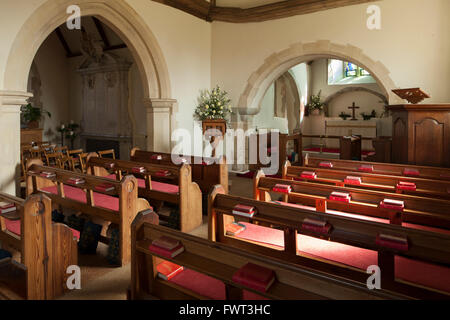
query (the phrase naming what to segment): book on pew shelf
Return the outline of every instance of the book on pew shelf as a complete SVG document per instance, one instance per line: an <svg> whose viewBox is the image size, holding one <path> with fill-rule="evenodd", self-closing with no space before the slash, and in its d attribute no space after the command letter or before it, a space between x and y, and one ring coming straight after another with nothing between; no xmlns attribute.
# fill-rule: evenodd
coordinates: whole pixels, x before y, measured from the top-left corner
<svg viewBox="0 0 450 320"><path fill-rule="evenodd" d="M143 173L145 172L145 168L143 167L133 167L132 170L133 173Z"/></svg>
<svg viewBox="0 0 450 320"><path fill-rule="evenodd" d="M232 211L233 214L242 216L247 217L253 217L256 211L255 208L256 207L239 204L235 206Z"/></svg>
<svg viewBox="0 0 450 320"><path fill-rule="evenodd" d="M159 263L156 268L158 273L157 274L158 277L162 279L167 281L170 280L178 274L184 270L184 267L176 264L169 261L164 261L160 263Z"/></svg>
<svg viewBox="0 0 450 320"><path fill-rule="evenodd" d="M378 234L375 241L377 245L401 251L406 251L409 249L409 245L408 240L406 237L390 235L386 234Z"/></svg>
<svg viewBox="0 0 450 320"><path fill-rule="evenodd" d="M155 176L164 177L166 177L170 175L170 171L166 170L162 170L155 172Z"/></svg>
<svg viewBox="0 0 450 320"><path fill-rule="evenodd" d="M96 186L95 185L95 190L103 192L109 192L114 190L115 189L114 185L107 183L103 183Z"/></svg>
<svg viewBox="0 0 450 320"><path fill-rule="evenodd" d="M172 250L180 245L180 241L176 239L171 238L167 236L161 236L161 237L152 241L152 245L153 245L166 250Z"/></svg>
<svg viewBox="0 0 450 320"><path fill-rule="evenodd" d="M172 250L168 250L160 247L153 244L149 246L149 250L154 253L162 256L168 258L173 258L182 253L183 251L184 253L184 247L181 243L173 249Z"/></svg>
<svg viewBox="0 0 450 320"><path fill-rule="evenodd" d="M172 211L169 207L164 206L160 208L159 209L157 212L158 215L161 216L168 218L169 218Z"/></svg>
<svg viewBox="0 0 450 320"><path fill-rule="evenodd" d="M420 172L416 169L405 168L403 171L403 175L408 176L419 176L420 174Z"/></svg>
<svg viewBox="0 0 450 320"><path fill-rule="evenodd" d="M315 232L320 233L328 234L331 228L331 226L328 222L311 218L305 218L303 221L302 225L302 229L303 229Z"/></svg>
<svg viewBox="0 0 450 320"><path fill-rule="evenodd" d="M344 179L344 183L354 185L360 185L362 181L361 182L361 177L353 176L348 176Z"/></svg>
<svg viewBox="0 0 450 320"><path fill-rule="evenodd" d="M109 163L107 163L103 166L107 169L113 169L115 167L115 163L111 162Z"/></svg>
<svg viewBox="0 0 450 320"><path fill-rule="evenodd" d="M157 154L151 156L152 161L153 160L162 160L162 155L155 155Z"/></svg>
<svg viewBox="0 0 450 320"><path fill-rule="evenodd" d="M374 170L373 166L371 165L361 165L358 169L359 171L368 172L373 172Z"/></svg>
<svg viewBox="0 0 450 320"><path fill-rule="evenodd" d="M338 192L335 191L330 194L330 200L340 201L349 203L351 199L350 193Z"/></svg>
<svg viewBox="0 0 450 320"><path fill-rule="evenodd" d="M0 202L0 214L5 214L16 211L17 210L15 204L6 202Z"/></svg>
<svg viewBox="0 0 450 320"><path fill-rule="evenodd" d="M333 164L330 162L320 162L319 165L320 167L329 168L333 168Z"/></svg>
<svg viewBox="0 0 450 320"><path fill-rule="evenodd" d="M316 172L310 171L303 171L301 174L301 178L314 179L318 178L317 177L317 176Z"/></svg>
<svg viewBox="0 0 450 320"><path fill-rule="evenodd" d="M229 236L235 236L237 235L246 229L246 226L243 224L234 222L229 224L225 227L226 235Z"/></svg>
<svg viewBox="0 0 450 320"><path fill-rule="evenodd" d="M48 172L44 171L45 172L42 172L41 171L40 176L46 178L51 178L56 176L56 174L52 172Z"/></svg>
<svg viewBox="0 0 450 320"><path fill-rule="evenodd" d="M274 193L275 192L286 193L290 193L292 189L293 188L289 185L280 184L276 184L273 188Z"/></svg>
<svg viewBox="0 0 450 320"><path fill-rule="evenodd" d="M67 183L74 185L78 185L86 183L85 182L85 180L81 178L77 178L73 177L67 180Z"/></svg>
<svg viewBox="0 0 450 320"><path fill-rule="evenodd" d="M404 201L398 200L389 199L385 199L380 202L380 207L382 208L396 210L403 210L404 208Z"/></svg>
<svg viewBox="0 0 450 320"><path fill-rule="evenodd" d="M248 263L241 268L233 275L232 280L237 283L261 292L267 292L270 287L275 281L275 275L274 271L258 265L252 263Z"/></svg>
<svg viewBox="0 0 450 320"><path fill-rule="evenodd" d="M412 182L404 182L400 181L396 186L397 189L402 190L412 191L416 191L416 184Z"/></svg>

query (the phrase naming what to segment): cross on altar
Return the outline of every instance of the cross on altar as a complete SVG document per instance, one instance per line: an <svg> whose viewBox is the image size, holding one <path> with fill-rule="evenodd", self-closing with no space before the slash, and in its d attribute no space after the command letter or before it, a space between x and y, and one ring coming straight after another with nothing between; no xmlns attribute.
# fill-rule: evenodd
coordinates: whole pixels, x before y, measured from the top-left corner
<svg viewBox="0 0 450 320"><path fill-rule="evenodd" d="M349 120L357 120L356 116L355 118L355 113L356 109L357 109L361 108L357 106L356 107L355 102L353 102L352 106L347 108L352 109L352 119Z"/></svg>

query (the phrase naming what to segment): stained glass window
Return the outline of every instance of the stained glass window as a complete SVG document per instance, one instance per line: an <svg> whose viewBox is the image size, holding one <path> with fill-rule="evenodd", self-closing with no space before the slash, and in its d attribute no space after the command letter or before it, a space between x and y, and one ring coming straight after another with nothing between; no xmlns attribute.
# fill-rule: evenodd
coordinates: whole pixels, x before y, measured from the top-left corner
<svg viewBox="0 0 450 320"><path fill-rule="evenodd" d="M339 60L335 59L328 59L328 84L331 85L340 85L355 83L375 83L375 80L368 71L352 62Z"/></svg>

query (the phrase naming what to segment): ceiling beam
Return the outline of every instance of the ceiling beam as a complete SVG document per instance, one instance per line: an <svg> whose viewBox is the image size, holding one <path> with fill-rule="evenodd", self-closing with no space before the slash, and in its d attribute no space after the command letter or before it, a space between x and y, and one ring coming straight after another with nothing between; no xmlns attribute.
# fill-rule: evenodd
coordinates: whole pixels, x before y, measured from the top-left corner
<svg viewBox="0 0 450 320"><path fill-rule="evenodd" d="M64 49L67 57L73 57L73 54L67 42L64 37L60 28L59 26L55 31L56 31L56 34Z"/></svg>
<svg viewBox="0 0 450 320"><path fill-rule="evenodd" d="M104 49L103 51L106 52L114 50L122 49L127 48L127 45L125 44L121 44L117 45L113 45ZM83 55L81 52L76 52L78 53L74 53L68 58L79 57Z"/></svg>
<svg viewBox="0 0 450 320"><path fill-rule="evenodd" d="M235 23L242 23L259 22L276 19L284 18L297 15L307 14L330 9L370 2L378 1L380 0L291 0L281 1L270 4L244 9L236 7L224 7L216 6L216 1L212 0L208 2L204 0L153 0L189 13L197 17L207 21L219 21Z"/></svg>
<svg viewBox="0 0 450 320"><path fill-rule="evenodd" d="M107 37L104 29L102 24L101 23L96 17L92 17L93 21L100 36L105 45L106 49L107 48L111 46L109 41Z"/></svg>
<svg viewBox="0 0 450 320"><path fill-rule="evenodd" d="M155 2L161 3L178 9L204 20L209 21L210 3L204 0L152 0Z"/></svg>

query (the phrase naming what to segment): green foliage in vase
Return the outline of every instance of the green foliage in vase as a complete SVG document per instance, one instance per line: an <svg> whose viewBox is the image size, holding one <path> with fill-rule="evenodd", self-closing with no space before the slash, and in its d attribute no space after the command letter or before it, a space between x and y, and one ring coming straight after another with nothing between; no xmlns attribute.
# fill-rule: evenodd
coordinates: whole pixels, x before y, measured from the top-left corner
<svg viewBox="0 0 450 320"><path fill-rule="evenodd" d="M228 115L232 114L231 101L228 97L228 93L220 88L218 85L214 89L210 90L202 90L198 99L198 104L195 110L194 114L194 118L201 121L214 119L221 120L227 120Z"/></svg>
<svg viewBox="0 0 450 320"><path fill-rule="evenodd" d="M27 123L36 121L40 121L43 115L47 115L50 119L51 117L51 113L43 109L38 108L32 106L30 103L21 107L21 113L23 120Z"/></svg>
<svg viewBox="0 0 450 320"><path fill-rule="evenodd" d="M310 113L314 110L316 110L323 111L324 107L324 103L321 100L321 89L317 95L312 95L310 96L310 100L308 104L306 106L308 109Z"/></svg>
<svg viewBox="0 0 450 320"><path fill-rule="evenodd" d="M342 111L339 115L339 118L340 116L343 120L347 120L346 119L351 117L351 115L349 114L347 114L343 112Z"/></svg>

